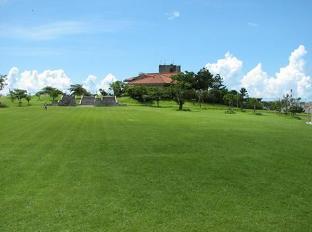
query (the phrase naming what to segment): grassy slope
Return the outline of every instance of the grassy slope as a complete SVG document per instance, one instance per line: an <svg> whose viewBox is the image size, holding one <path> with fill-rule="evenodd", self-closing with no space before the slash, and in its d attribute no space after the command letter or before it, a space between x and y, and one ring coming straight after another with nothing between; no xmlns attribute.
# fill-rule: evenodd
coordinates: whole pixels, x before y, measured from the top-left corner
<svg viewBox="0 0 312 232"><path fill-rule="evenodd" d="M157 108L133 106L109 108L51 107L47 112L37 106L33 107L13 107L0 109L0 200L0 231L209 231L311 231L312 179L312 166L311 127L306 126L302 120L289 119L268 114L257 116L246 113L238 113L230 116L219 110L210 110L186 112L179 112L171 108Z"/></svg>

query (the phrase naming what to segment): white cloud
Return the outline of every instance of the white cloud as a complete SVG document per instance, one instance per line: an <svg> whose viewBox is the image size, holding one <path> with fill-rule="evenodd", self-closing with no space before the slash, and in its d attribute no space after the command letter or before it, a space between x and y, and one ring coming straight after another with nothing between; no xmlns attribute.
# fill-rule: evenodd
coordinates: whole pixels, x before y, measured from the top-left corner
<svg viewBox="0 0 312 232"><path fill-rule="evenodd" d="M167 14L169 20L173 20L180 17L180 12L176 10L175 11L168 13Z"/></svg>
<svg viewBox="0 0 312 232"><path fill-rule="evenodd" d="M274 76L270 76L265 72L263 70L261 64L259 64L244 76L241 81L241 86L246 87L249 92L251 96L263 97L268 98L278 98L292 89L294 92L295 96L311 99L312 95L312 78L305 73L304 67L305 63L304 56L307 52L304 46L300 45L299 47L292 52L289 58L289 62L287 66L281 68Z"/></svg>
<svg viewBox="0 0 312 232"><path fill-rule="evenodd" d="M45 24L37 25L14 25L2 23L0 25L0 37L4 37L20 39L41 40L50 40L55 39L66 36L73 35L83 34L102 33L107 33L117 31L129 27L132 23L131 21L123 20L108 20L104 21L98 20L100 21L62 21Z"/></svg>
<svg viewBox="0 0 312 232"><path fill-rule="evenodd" d="M243 65L243 62L229 52L227 52L224 58L220 59L215 63L207 63L205 67L212 73L216 75L216 74L220 74L224 80L225 83L232 86L236 85L239 80L239 74Z"/></svg>
<svg viewBox="0 0 312 232"><path fill-rule="evenodd" d="M97 90L97 85L96 83L97 77L93 75L89 75L85 81L84 80L83 87L86 89L90 92L93 93L97 92L98 88Z"/></svg>
<svg viewBox="0 0 312 232"><path fill-rule="evenodd" d="M24 89L31 93L36 92L46 86L51 86L62 90L66 90L70 86L71 82L70 78L66 74L63 70L46 70L40 73L35 70L27 70L22 72L21 73L17 67L10 68L7 78L7 85L4 90L4 93L8 93L9 89L16 89L14 88Z"/></svg>
<svg viewBox="0 0 312 232"><path fill-rule="evenodd" d="M89 75L85 81L84 80L83 87L86 88L89 92L93 93L97 93L99 89L103 89L107 91L109 91L110 85L113 82L117 81L117 79L113 74L109 73L109 74L102 78L101 80L97 81L98 78L97 77L93 75Z"/></svg>
<svg viewBox="0 0 312 232"><path fill-rule="evenodd" d="M117 81L117 78L112 74L110 73L102 79L99 83L98 88L99 89L101 88L106 90L107 92L109 88L111 83Z"/></svg>
<svg viewBox="0 0 312 232"><path fill-rule="evenodd" d="M258 23L252 22L248 22L247 25L251 27L257 27L260 25Z"/></svg>
<svg viewBox="0 0 312 232"><path fill-rule="evenodd" d="M17 67L14 67L9 70L7 77L7 84L3 90L2 94L7 94L11 90L18 88L27 90L30 93L35 93L45 87L48 86L54 87L66 92L73 82L63 69L55 70L46 70L40 73L35 70L27 70L22 72L21 73ZM85 88L92 93L96 93L100 88L105 89L107 92L111 83L118 79L111 73L99 80L93 75L89 75L83 83L84 88Z"/></svg>
<svg viewBox="0 0 312 232"><path fill-rule="evenodd" d="M49 24L45 24L36 26L19 26L3 24L0 25L0 36L5 37L11 37L23 39L44 40L55 39L62 36L79 34L87 31L88 27L86 23L75 21L64 21L60 22L57 22Z"/></svg>
<svg viewBox="0 0 312 232"><path fill-rule="evenodd" d="M262 95L264 91L265 85L267 84L269 77L267 73L262 70L262 65L260 62L256 67L251 70L241 79L241 83L242 87L244 87L249 91L249 95L253 96L254 97L262 97Z"/></svg>

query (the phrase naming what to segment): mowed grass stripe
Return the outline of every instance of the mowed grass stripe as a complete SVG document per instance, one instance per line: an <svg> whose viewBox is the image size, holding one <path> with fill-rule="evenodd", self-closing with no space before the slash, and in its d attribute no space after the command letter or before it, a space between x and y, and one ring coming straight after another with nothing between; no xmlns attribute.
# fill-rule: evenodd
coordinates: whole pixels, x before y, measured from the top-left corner
<svg viewBox="0 0 312 232"><path fill-rule="evenodd" d="M47 113L38 107L30 107L25 110L10 108L1 110L0 119L6 123L0 130L1 145L0 156L1 184L0 227L1 231L205 231L310 231L311 207L312 202L311 191L311 128L307 127L303 121L285 118L269 114L258 116L247 113L238 113L234 115L226 115L222 110L195 110L191 112L179 112L171 108L133 107L110 108L72 108L50 107Z"/></svg>

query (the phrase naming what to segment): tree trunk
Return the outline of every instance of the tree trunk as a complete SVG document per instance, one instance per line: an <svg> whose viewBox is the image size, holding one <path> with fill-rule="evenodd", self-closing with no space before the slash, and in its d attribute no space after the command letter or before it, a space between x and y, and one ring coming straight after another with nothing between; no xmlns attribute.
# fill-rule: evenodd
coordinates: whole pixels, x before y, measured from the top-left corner
<svg viewBox="0 0 312 232"><path fill-rule="evenodd" d="M179 110L182 111L183 109L183 104L181 100L179 103Z"/></svg>
<svg viewBox="0 0 312 232"><path fill-rule="evenodd" d="M254 114L256 111L256 105L254 103Z"/></svg>

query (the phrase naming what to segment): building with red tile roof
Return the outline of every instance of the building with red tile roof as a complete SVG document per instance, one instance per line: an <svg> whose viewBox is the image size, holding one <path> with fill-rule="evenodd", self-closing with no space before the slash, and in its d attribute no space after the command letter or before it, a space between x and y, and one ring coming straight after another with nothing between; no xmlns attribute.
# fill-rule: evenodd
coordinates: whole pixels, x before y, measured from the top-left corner
<svg viewBox="0 0 312 232"><path fill-rule="evenodd" d="M159 68L159 73L142 73L135 77L127 79L124 81L130 85L147 86L165 86L171 84L173 80L172 81L172 76L177 74L182 71L181 70L180 66L174 65L160 65Z"/></svg>

